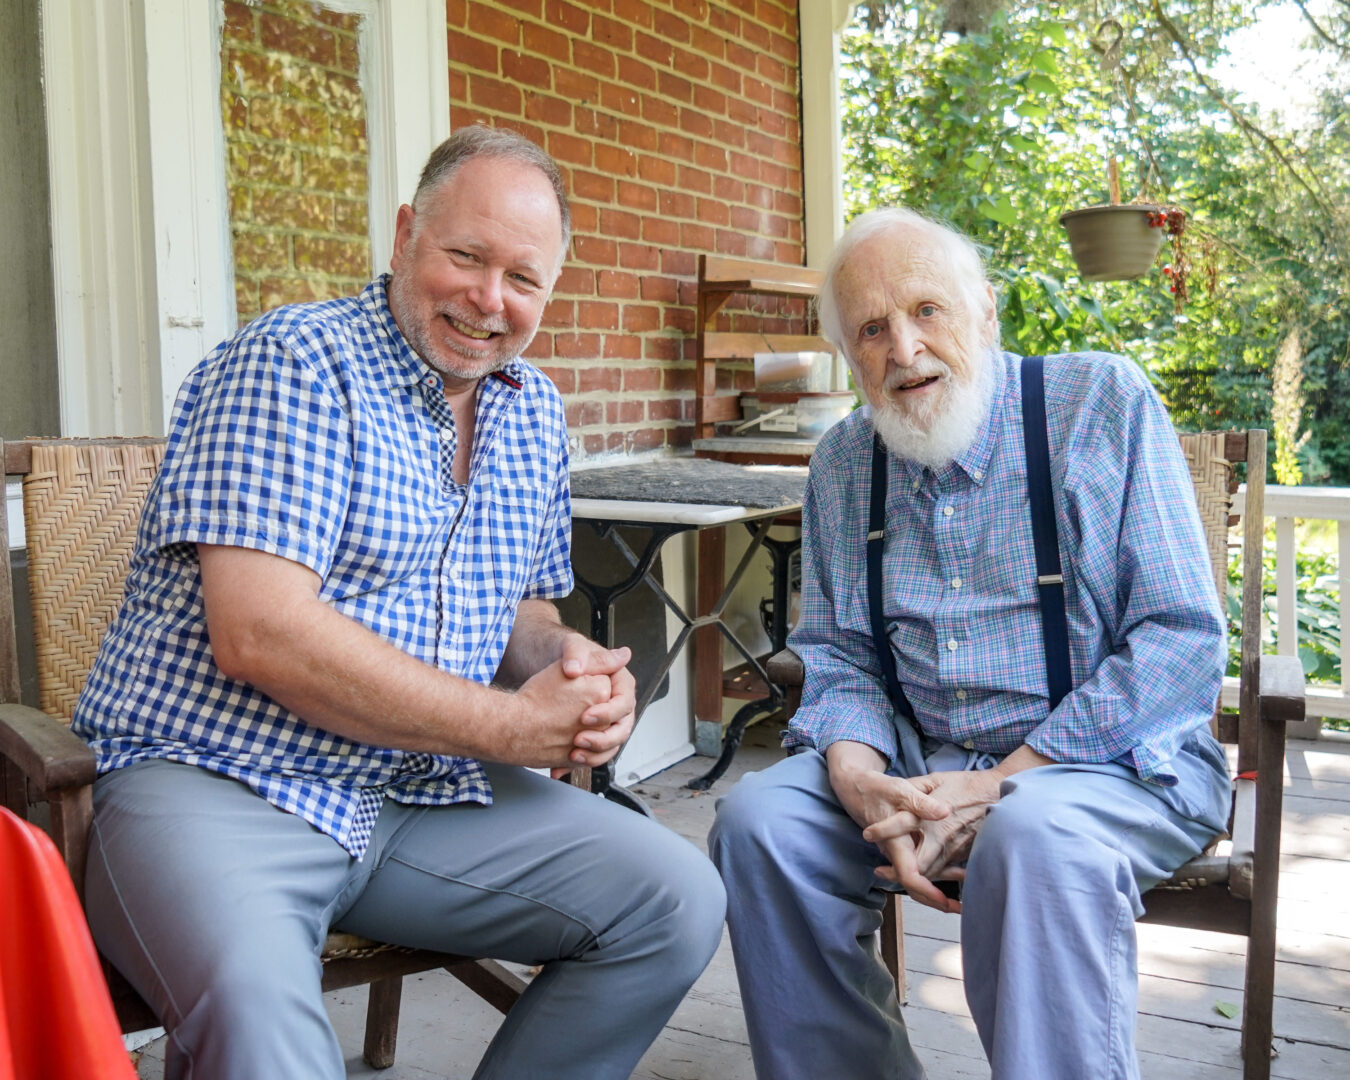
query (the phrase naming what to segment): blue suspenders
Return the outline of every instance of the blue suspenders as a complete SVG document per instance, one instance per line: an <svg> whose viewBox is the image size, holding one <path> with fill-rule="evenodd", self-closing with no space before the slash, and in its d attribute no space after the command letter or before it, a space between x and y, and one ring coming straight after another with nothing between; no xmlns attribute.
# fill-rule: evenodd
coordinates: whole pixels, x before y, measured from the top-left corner
<svg viewBox="0 0 1350 1080"><path fill-rule="evenodd" d="M1051 483L1042 357L1027 357L1022 359L1022 400L1024 443L1050 706L1053 710L1072 687L1063 583ZM873 435L867 549L868 604L872 634L887 691L896 713L895 721L900 743L900 755L908 776L926 773L914 711L899 681L884 619L882 560L884 540L888 455L879 437Z"/></svg>
<svg viewBox="0 0 1350 1080"><path fill-rule="evenodd" d="M1043 358L1038 356L1022 359L1022 399L1024 444L1028 478L1028 489L1034 544L1050 707L1051 712L1072 688L1064 592L1051 481L1043 377Z"/></svg>

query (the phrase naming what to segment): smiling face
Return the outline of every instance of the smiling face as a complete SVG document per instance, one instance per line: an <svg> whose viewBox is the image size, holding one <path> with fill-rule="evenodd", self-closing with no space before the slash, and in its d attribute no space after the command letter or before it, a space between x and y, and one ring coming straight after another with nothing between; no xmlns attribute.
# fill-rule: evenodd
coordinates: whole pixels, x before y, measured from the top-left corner
<svg viewBox="0 0 1350 1080"><path fill-rule="evenodd" d="M467 385L499 369L522 352L533 338L562 262L561 216L556 196L548 180L534 166L504 158L481 156L465 161L439 188L424 194L416 207L402 205L398 214L389 297L390 308L402 333L422 359L442 376L449 390Z"/></svg>
<svg viewBox="0 0 1350 1080"><path fill-rule="evenodd" d="M935 225L901 223L858 242L837 272L834 289L843 341L853 372L873 409L874 425L893 452L926 465L945 464L970 445L987 412L992 386L988 355L998 336L992 290L985 284L973 289L961 276L949 241Z"/></svg>

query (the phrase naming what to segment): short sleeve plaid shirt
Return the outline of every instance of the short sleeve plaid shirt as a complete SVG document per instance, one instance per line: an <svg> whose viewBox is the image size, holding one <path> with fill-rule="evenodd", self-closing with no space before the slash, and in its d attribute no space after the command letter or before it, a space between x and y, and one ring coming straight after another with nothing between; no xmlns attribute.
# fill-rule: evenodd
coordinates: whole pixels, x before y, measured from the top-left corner
<svg viewBox="0 0 1350 1080"><path fill-rule="evenodd" d="M1226 656L1224 630L1188 472L1166 410L1137 366L1119 357L1091 353L1047 357L1044 366L1052 480L1062 559L1074 690L1050 713L1022 439L1020 356L993 354L1002 376L988 418L970 449L935 471L890 458L883 568L886 618L898 673L923 732L936 740L1003 755L1025 743L1054 760L1073 763L1121 762L1163 786L1177 782L1169 763L1186 740L1203 729L1215 706ZM790 642L803 658L807 680L786 743L824 748L840 739L864 743L897 760L897 738L871 635L866 588L866 537L872 426L862 409L829 431L812 457L804 511L802 614Z"/></svg>
<svg viewBox="0 0 1350 1080"><path fill-rule="evenodd" d="M558 598L572 589L566 424L557 390L536 368L518 359L480 385L469 483L457 486L448 474L455 436L438 377L411 349L392 318L382 277L354 298L280 308L254 321L207 357L185 380L174 410L166 456L142 517L122 608L110 629L76 709L74 727L94 748L101 773L153 757L192 764L239 779L276 806L300 816L361 857L384 796L412 804L491 803L490 787L478 761L369 746L311 726L248 684L225 678L213 661L204 617L196 543L259 549L302 564L320 576L320 599L424 663L482 684L492 681L522 598Z"/></svg>

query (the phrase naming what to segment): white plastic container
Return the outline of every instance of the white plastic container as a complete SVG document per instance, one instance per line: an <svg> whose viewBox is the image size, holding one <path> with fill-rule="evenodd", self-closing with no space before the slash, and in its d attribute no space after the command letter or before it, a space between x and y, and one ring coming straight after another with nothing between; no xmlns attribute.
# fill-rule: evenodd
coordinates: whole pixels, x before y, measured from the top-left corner
<svg viewBox="0 0 1350 1080"><path fill-rule="evenodd" d="M831 390L830 384L833 356L828 352L803 351L799 352L763 352L754 354L755 385L758 391L774 393L781 392L826 392Z"/></svg>
<svg viewBox="0 0 1350 1080"><path fill-rule="evenodd" d="M741 394L742 422L733 429L734 434L742 436L760 435L785 438L818 439L835 423L844 418L855 407L856 399L852 392L795 393L760 392Z"/></svg>

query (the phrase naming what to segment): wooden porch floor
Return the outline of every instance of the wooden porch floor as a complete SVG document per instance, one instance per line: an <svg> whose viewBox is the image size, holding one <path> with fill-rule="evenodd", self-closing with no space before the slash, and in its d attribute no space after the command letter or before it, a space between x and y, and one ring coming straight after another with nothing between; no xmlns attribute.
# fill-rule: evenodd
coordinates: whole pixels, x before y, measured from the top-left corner
<svg viewBox="0 0 1350 1080"><path fill-rule="evenodd" d="M1274 1076L1286 1080L1329 1080L1350 1077L1350 741L1292 742L1288 751L1280 902ZM1233 1080L1240 1077L1238 1022L1217 1012L1219 1002L1242 1005L1242 943L1236 938L1147 925L1138 927L1141 976L1139 1038L1143 1080ZM327 1003L347 1055L349 1077L391 1080L446 1080L469 1077L497 1022L497 1015L444 973L406 980L397 1064L383 1072L372 1071L360 1059L365 991L330 993ZM989 1076L962 994L956 920L908 902L906 911L910 999L905 1011L912 1038L932 1080L962 1080ZM754 1080L729 947L725 940L716 957L633 1075L644 1080ZM757 727L711 796L688 792L683 781L705 770L710 759L690 758L643 783L639 790L661 821L702 846L717 794L748 769L765 767L779 757L772 731ZM141 1064L142 1078L162 1076L160 1044L151 1044Z"/></svg>

